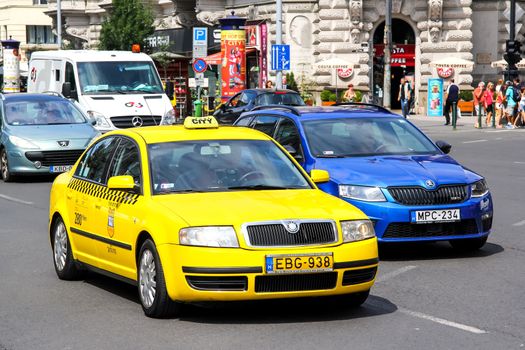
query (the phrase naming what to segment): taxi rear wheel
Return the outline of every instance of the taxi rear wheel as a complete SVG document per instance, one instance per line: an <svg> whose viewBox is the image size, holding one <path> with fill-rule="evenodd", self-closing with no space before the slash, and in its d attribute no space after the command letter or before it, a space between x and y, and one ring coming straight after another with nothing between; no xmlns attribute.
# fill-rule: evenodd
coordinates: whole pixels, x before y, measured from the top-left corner
<svg viewBox="0 0 525 350"><path fill-rule="evenodd" d="M139 296L144 312L148 317L159 318L174 316L179 312L181 305L171 300L167 292L163 270L156 248L152 240L147 239L141 247L138 262L138 286Z"/></svg>
<svg viewBox="0 0 525 350"><path fill-rule="evenodd" d="M486 242L488 237L486 236L484 237L478 238L464 239L450 240L449 242L454 249L464 252L470 252L478 250L484 246Z"/></svg>
<svg viewBox="0 0 525 350"><path fill-rule="evenodd" d="M81 277L81 271L77 266L74 261L66 228L62 219L58 217L53 226L52 237L52 241L54 265L57 276L61 279L66 280L73 280Z"/></svg>

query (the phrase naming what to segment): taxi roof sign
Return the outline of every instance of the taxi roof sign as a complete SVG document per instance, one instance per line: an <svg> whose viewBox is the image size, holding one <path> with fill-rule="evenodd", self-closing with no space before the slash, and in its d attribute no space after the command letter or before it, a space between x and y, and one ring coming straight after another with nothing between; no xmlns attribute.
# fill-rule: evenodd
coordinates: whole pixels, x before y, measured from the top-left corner
<svg viewBox="0 0 525 350"><path fill-rule="evenodd" d="M206 116L208 117L189 117L185 118L184 123L184 127L187 129L198 129L213 128L217 128L220 126L215 118L211 116Z"/></svg>

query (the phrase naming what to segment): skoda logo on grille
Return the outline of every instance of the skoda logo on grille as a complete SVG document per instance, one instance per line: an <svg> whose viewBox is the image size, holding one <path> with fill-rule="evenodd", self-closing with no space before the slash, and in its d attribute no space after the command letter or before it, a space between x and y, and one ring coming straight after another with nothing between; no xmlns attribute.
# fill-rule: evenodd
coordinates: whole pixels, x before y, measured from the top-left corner
<svg viewBox="0 0 525 350"><path fill-rule="evenodd" d="M430 180L426 180L425 183L426 187L429 188L434 188L435 186L435 185L434 181Z"/></svg>
<svg viewBox="0 0 525 350"><path fill-rule="evenodd" d="M135 127L139 127L143 125L143 121L141 117L136 116L132 118L132 125Z"/></svg>
<svg viewBox="0 0 525 350"><path fill-rule="evenodd" d="M293 234L297 233L299 230L300 225L297 222L293 221L284 221L283 224L285 228L288 233Z"/></svg>
<svg viewBox="0 0 525 350"><path fill-rule="evenodd" d="M63 147L67 147L69 145L69 141L67 140L60 140L62 141L58 141L56 142L60 145L59 146Z"/></svg>

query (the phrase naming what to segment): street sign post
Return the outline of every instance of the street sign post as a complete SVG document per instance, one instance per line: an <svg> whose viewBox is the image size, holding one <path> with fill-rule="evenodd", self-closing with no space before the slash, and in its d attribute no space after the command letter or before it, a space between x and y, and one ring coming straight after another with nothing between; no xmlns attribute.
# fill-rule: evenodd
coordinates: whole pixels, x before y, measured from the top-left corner
<svg viewBox="0 0 525 350"><path fill-rule="evenodd" d="M207 56L208 32L208 28L204 27L194 27L193 30L193 68L195 72L195 79L197 87L197 99L200 100L201 91L201 87L204 83L204 78L203 73L207 68L207 64L201 59Z"/></svg>
<svg viewBox="0 0 525 350"><path fill-rule="evenodd" d="M204 59L200 58L198 58L194 60L192 66L195 73L204 73L207 69L207 64Z"/></svg>
<svg viewBox="0 0 525 350"><path fill-rule="evenodd" d="M272 70L278 70L276 71L285 70L290 70L290 45L272 45Z"/></svg>

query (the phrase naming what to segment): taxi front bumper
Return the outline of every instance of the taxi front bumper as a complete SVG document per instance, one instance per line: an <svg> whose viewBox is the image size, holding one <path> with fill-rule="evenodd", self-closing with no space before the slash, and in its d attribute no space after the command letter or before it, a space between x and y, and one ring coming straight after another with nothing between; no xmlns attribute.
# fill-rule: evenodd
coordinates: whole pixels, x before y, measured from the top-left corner
<svg viewBox="0 0 525 350"><path fill-rule="evenodd" d="M165 244L157 247L163 268L168 294L172 300L187 302L206 301L227 301L320 296L347 294L367 291L372 287L377 272L378 262L377 239L373 239L327 247L303 247L299 249L278 249L250 250L239 248L216 248L183 246L171 244ZM276 254L315 254L317 253L332 253L334 264L332 271L305 273L270 274L265 271L265 256Z"/></svg>

